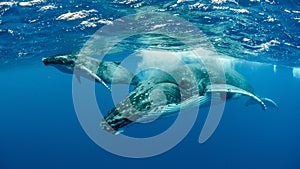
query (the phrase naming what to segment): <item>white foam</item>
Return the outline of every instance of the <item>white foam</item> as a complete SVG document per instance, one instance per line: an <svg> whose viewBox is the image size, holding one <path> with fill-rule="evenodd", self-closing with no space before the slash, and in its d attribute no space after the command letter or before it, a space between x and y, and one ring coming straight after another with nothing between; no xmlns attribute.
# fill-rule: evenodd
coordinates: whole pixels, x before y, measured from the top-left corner
<svg viewBox="0 0 300 169"><path fill-rule="evenodd" d="M43 3L47 1L45 0L32 0L31 2L36 4L39 3Z"/></svg>
<svg viewBox="0 0 300 169"><path fill-rule="evenodd" d="M112 25L113 23L113 22L108 20L102 19L95 17L89 19L85 21L80 22L82 23L80 24L85 27L96 27L98 23L99 24Z"/></svg>
<svg viewBox="0 0 300 169"><path fill-rule="evenodd" d="M119 4L131 4L137 2L137 0L126 0L119 2Z"/></svg>
<svg viewBox="0 0 300 169"><path fill-rule="evenodd" d="M34 6L34 5L46 2L46 0L34 0L30 1L24 2L19 2L18 5L23 7L27 7Z"/></svg>
<svg viewBox="0 0 300 169"><path fill-rule="evenodd" d="M232 8L224 6L213 6L213 9L224 10L228 10L238 13L251 13L246 9L240 9Z"/></svg>
<svg viewBox="0 0 300 169"><path fill-rule="evenodd" d="M14 31L10 29L9 29L6 31L12 35L14 34Z"/></svg>
<svg viewBox="0 0 300 169"><path fill-rule="evenodd" d="M298 21L299 23L300 21L300 17L294 17L293 19Z"/></svg>
<svg viewBox="0 0 300 169"><path fill-rule="evenodd" d="M19 2L19 6L26 7L32 6L34 5L30 2Z"/></svg>
<svg viewBox="0 0 300 169"><path fill-rule="evenodd" d="M300 12L300 11L294 10L293 11L286 9L283 10L287 13L292 13L299 14Z"/></svg>
<svg viewBox="0 0 300 169"><path fill-rule="evenodd" d="M244 43L245 42L248 42L252 39L247 38L243 38Z"/></svg>
<svg viewBox="0 0 300 169"><path fill-rule="evenodd" d="M3 6L11 6L15 4L15 2L0 2L0 7Z"/></svg>
<svg viewBox="0 0 300 169"><path fill-rule="evenodd" d="M72 20L81 19L85 18L90 15L90 13L96 12L98 11L93 9L91 10L84 10L76 12L70 12L63 14L56 18L56 20L65 20L69 21Z"/></svg>
<svg viewBox="0 0 300 169"><path fill-rule="evenodd" d="M98 25L92 22L86 21L82 21L81 24L82 25L86 27L95 27Z"/></svg>
<svg viewBox="0 0 300 169"><path fill-rule="evenodd" d="M273 72L276 73L277 73L277 65L273 65Z"/></svg>
<svg viewBox="0 0 300 169"><path fill-rule="evenodd" d="M32 19L34 20L29 20L29 23L34 23L38 21L38 19Z"/></svg>
<svg viewBox="0 0 300 169"><path fill-rule="evenodd" d="M300 11L294 10L291 12L298 14L300 13Z"/></svg>
<svg viewBox="0 0 300 169"><path fill-rule="evenodd" d="M230 7L220 6L213 6L213 9L224 10L228 10L229 8Z"/></svg>
<svg viewBox="0 0 300 169"><path fill-rule="evenodd" d="M238 5L238 2L235 0L211 0L212 3L218 4L222 4L228 2L234 3Z"/></svg>
<svg viewBox="0 0 300 169"><path fill-rule="evenodd" d="M268 22L274 22L276 19L271 16L268 16L266 20Z"/></svg>
<svg viewBox="0 0 300 169"><path fill-rule="evenodd" d="M50 10L52 10L58 8L54 5L48 5L41 7L38 11L40 12Z"/></svg>
<svg viewBox="0 0 300 169"><path fill-rule="evenodd" d="M293 77L298 78L300 78L300 67L298 68L293 68Z"/></svg>
<svg viewBox="0 0 300 169"><path fill-rule="evenodd" d="M206 4L203 4L198 2L192 5L189 5L189 8L190 10L195 9L199 9L206 6L204 5Z"/></svg>
<svg viewBox="0 0 300 169"><path fill-rule="evenodd" d="M272 5L276 3L275 2L274 0L269 1L271 0L266 0L264 1Z"/></svg>
<svg viewBox="0 0 300 169"><path fill-rule="evenodd" d="M177 2L175 3L179 4L180 3L194 1L192 0L177 0Z"/></svg>
<svg viewBox="0 0 300 169"><path fill-rule="evenodd" d="M229 8L230 10L235 12L238 13L251 13L246 9L241 9Z"/></svg>
<svg viewBox="0 0 300 169"><path fill-rule="evenodd" d="M261 44L255 47L261 48L258 50L260 51L268 51L271 46L276 46L280 45L280 42L276 40L269 40L271 41L267 42Z"/></svg>
<svg viewBox="0 0 300 169"><path fill-rule="evenodd" d="M227 0L211 0L212 3L219 4L225 3Z"/></svg>
<svg viewBox="0 0 300 169"><path fill-rule="evenodd" d="M103 19L99 19L97 22L102 24L111 25L113 24L113 22L108 20Z"/></svg>

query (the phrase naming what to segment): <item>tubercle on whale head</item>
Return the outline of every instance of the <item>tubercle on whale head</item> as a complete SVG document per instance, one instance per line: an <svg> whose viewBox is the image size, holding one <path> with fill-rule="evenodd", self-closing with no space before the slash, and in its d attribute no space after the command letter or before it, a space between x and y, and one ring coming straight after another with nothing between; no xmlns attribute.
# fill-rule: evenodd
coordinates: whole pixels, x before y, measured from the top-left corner
<svg viewBox="0 0 300 169"><path fill-rule="evenodd" d="M117 131L118 130L116 130L111 126L109 125L105 119L103 119L100 124L100 127L104 130L115 135L116 135Z"/></svg>
<svg viewBox="0 0 300 169"><path fill-rule="evenodd" d="M106 131L114 135L117 135L123 132L125 130L121 129L116 129L109 124L108 123L105 119L103 119L100 124L101 129Z"/></svg>
<svg viewBox="0 0 300 169"><path fill-rule="evenodd" d="M55 56L49 57L44 57L43 56L42 61L46 66L50 65L56 68L65 73L72 74L73 72L73 68L74 68L76 63L77 57L76 55L59 55Z"/></svg>
<svg viewBox="0 0 300 169"><path fill-rule="evenodd" d="M131 109L128 107L124 106L124 104L117 104L116 107L109 111L107 115L103 118L100 124L100 127L104 130L115 135L119 134L119 133L123 132L124 127L128 127L128 125L134 122L140 117L142 116L142 114L140 115L135 114L131 114L131 112L136 112L135 110ZM126 101L129 101L127 98Z"/></svg>

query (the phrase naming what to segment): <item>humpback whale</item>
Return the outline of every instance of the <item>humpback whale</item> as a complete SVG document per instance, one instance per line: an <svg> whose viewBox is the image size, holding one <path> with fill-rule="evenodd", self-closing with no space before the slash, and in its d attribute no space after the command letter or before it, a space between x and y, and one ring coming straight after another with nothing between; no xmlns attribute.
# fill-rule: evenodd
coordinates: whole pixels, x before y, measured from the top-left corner
<svg viewBox="0 0 300 169"><path fill-rule="evenodd" d="M125 68L121 66L119 62L112 62L108 61L102 62L94 58L85 56L86 57L79 57L76 55L68 54L70 55L59 55L50 57L46 57L42 58L42 62L46 65L50 65L55 67L64 73L73 74L74 70L79 70L80 74L77 75L77 77L80 81L80 76L82 76L89 79L94 78L97 82L102 83L109 91L110 89L107 84L115 83L120 84L129 84L136 85L140 80Z"/></svg>
<svg viewBox="0 0 300 169"><path fill-rule="evenodd" d="M234 70L227 68L223 72L214 66L206 66L200 63L192 63L182 66L176 67L168 73L162 71L142 81L125 68L121 66L119 62L102 61L89 57L79 57L76 55L60 55L56 56L43 58L42 60L45 65L51 65L66 73L72 73L76 69L82 72L81 76L88 78L93 77L96 81L102 83L110 91L108 84L115 83L121 83L135 85L135 88L130 92L128 96L109 111L100 124L101 128L111 133L116 134L122 132L124 128L136 122L144 122L159 118L167 117L175 115L180 109L195 106L204 105L210 102L212 93L218 93L221 100L234 99L238 98L243 95L249 97L246 106L253 104L257 104L261 105L262 109L266 110L268 106L273 107L278 109L278 105L271 99L257 96L252 86L246 81L244 77Z"/></svg>
<svg viewBox="0 0 300 169"><path fill-rule="evenodd" d="M100 125L103 129L111 133L116 134L122 132L124 128L135 122L143 122L158 118L168 117L176 114L180 109L198 105L204 105L210 102L210 93L218 93L221 100L237 98L243 95L249 97L249 101L245 105L256 103L260 104L263 110L267 110L267 106L278 108L277 104L272 99L259 97L255 93L253 88L244 78L244 77L232 69L227 69L224 73L225 81L220 79L222 72L218 72L214 67L206 67L201 64L187 64L186 66L175 68L171 73L173 76L167 73L162 72L151 77L147 80L141 81L131 93L122 101L118 104L105 116ZM158 94L150 95L158 89ZM188 73L189 71L193 73Z"/></svg>

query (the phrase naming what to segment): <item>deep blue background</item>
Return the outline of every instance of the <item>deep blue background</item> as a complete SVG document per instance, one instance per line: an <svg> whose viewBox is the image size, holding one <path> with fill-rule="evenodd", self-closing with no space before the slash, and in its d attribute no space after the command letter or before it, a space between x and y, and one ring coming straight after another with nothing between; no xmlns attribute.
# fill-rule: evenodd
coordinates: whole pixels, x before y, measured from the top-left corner
<svg viewBox="0 0 300 169"><path fill-rule="evenodd" d="M244 74L253 85L261 96L266 96L275 100L280 105L280 110L270 109L264 111L257 105L248 107L244 106L245 99L227 102L226 109L220 124L211 138L203 144L199 144L197 140L204 121L207 115L204 111L200 111L196 124L185 139L173 149L161 155L144 159L132 159L120 157L109 153L94 144L83 131L76 117L72 101L72 76L60 72L52 67L44 67L41 62L27 67L13 68L9 70L2 71L0 84L2 89L0 100L1 105L0 124L0 166L4 169L31 168L104 168L152 168L156 167L173 168L182 168L188 166L192 168L265 168L280 169L285 168L298 169L300 165L299 159L300 155L300 117L299 112L300 106L298 101L300 80L292 77L291 69L279 68L275 75L272 66L254 65L245 63L236 66L239 71ZM163 126L166 120L160 120L151 128L140 125L135 125L130 128L136 128L142 132L146 132L150 129L156 131L156 127ZM103 98L111 98L108 94Z"/></svg>

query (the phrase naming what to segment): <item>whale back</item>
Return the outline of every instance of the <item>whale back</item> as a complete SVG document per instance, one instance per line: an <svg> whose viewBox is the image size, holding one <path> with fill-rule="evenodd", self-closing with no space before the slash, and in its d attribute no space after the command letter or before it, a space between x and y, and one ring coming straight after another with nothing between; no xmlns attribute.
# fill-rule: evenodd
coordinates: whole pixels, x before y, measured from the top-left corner
<svg viewBox="0 0 300 169"><path fill-rule="evenodd" d="M153 75L149 79L152 83L150 84L155 85L161 83L171 83L175 84L179 86L182 93L187 92L185 97L189 97L196 94L203 95L205 91L206 86L213 84L227 84L235 86L248 92L254 94L254 89L246 79L240 74L233 69L229 68L223 69L217 68L213 65L209 66L205 66L202 64L187 64L176 68L169 73L162 71ZM228 94L227 98L231 98L233 94Z"/></svg>

